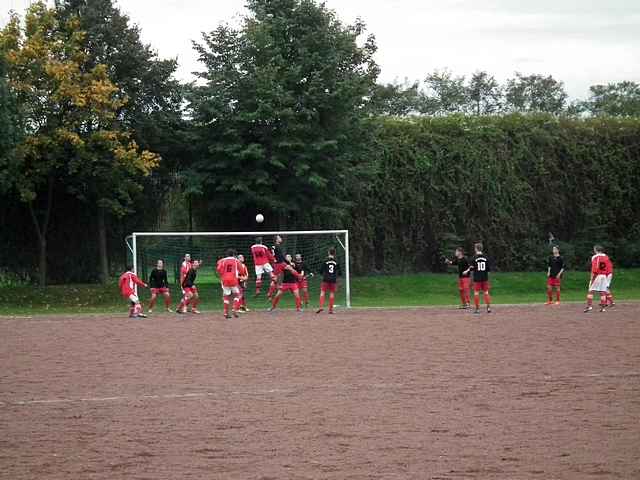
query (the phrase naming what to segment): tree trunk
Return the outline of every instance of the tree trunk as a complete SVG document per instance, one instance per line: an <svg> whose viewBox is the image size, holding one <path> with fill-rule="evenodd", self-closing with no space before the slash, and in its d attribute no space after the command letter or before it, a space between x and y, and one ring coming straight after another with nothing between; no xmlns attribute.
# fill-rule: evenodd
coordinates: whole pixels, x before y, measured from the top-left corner
<svg viewBox="0 0 640 480"><path fill-rule="evenodd" d="M109 269L107 245L105 211L103 207L98 207L97 210L98 248L99 246L99 279L102 284L107 284L109 277Z"/></svg>
<svg viewBox="0 0 640 480"><path fill-rule="evenodd" d="M44 217L41 225L37 215L36 214L33 203L29 202L28 207L34 226L37 235L39 250L39 264L38 281L39 285L43 287L46 286L47 276L47 241L48 227L51 215L53 199L54 182L53 178L49 178L47 190L47 196Z"/></svg>

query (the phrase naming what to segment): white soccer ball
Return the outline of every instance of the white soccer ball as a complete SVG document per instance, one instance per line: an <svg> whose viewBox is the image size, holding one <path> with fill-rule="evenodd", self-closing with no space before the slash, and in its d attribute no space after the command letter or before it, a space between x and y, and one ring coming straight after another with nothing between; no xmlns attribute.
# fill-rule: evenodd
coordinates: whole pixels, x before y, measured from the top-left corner
<svg viewBox="0 0 640 480"><path fill-rule="evenodd" d="M262 223L264 220L264 216L261 214L257 214L255 218L256 222L258 223Z"/></svg>

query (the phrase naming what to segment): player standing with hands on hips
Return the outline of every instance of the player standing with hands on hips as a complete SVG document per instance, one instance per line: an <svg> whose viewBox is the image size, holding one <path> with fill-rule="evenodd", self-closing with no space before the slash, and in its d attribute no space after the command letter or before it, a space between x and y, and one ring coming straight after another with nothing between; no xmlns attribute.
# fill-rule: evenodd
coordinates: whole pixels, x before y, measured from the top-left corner
<svg viewBox="0 0 640 480"><path fill-rule="evenodd" d="M319 303L319 308L316 313L318 314L322 312L324 308L325 298L326 292L329 292L329 314L333 314L335 295L337 288L337 278L342 275L340 266L336 260L336 252L335 248L331 248L328 252L328 257L321 267L320 272L322 279Z"/></svg>
<svg viewBox="0 0 640 480"><path fill-rule="evenodd" d="M487 313L491 313L490 285L489 281L490 263L488 257L483 252L483 247L482 243L476 243L474 246L475 254L472 260L470 269L473 273L474 289L474 301L475 307L474 314L480 314L480 293L482 290L485 305L487 309Z"/></svg>
<svg viewBox="0 0 640 480"><path fill-rule="evenodd" d="M552 256L550 256L548 260L547 285L547 295L548 299L546 305L550 305L553 304L553 289L556 288L556 304L560 305L561 289L561 282L562 276L565 270L564 260L560 255L560 251L558 246L554 246L552 250Z"/></svg>

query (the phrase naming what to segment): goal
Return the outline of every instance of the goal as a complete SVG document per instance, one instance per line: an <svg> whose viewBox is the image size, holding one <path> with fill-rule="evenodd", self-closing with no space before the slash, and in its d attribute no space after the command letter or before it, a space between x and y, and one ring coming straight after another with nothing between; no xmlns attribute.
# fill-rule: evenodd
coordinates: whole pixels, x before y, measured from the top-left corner
<svg viewBox="0 0 640 480"><path fill-rule="evenodd" d="M215 271L215 265L218 259L224 257L227 249L232 248L239 254L243 254L249 271L249 295L254 289L256 277L250 248L255 242L257 237L262 237L264 245L271 247L275 236L280 235L283 239L282 248L285 254L301 254L305 263L306 272L316 274L309 281L309 289L312 301L317 300L321 282L319 271L326 258L329 248L335 248L338 262L342 268L343 277L339 280L341 285L336 296L336 304L351 308L351 292L349 260L349 230L319 230L317 231L266 231L244 232L135 232L126 238L129 258L135 271L145 281L159 258L163 260L170 279L177 285L179 281L179 269L185 254L189 253L193 259L201 259L204 263L198 274L198 284L202 296L209 296L209 287L216 289L214 294L218 295L219 284ZM265 277L266 286L269 280Z"/></svg>

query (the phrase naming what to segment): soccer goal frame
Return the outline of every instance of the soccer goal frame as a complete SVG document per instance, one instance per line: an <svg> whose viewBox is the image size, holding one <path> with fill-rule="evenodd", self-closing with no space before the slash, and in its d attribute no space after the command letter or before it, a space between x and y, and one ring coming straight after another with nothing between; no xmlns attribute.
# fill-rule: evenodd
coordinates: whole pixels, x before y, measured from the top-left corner
<svg viewBox="0 0 640 480"><path fill-rule="evenodd" d="M261 236L271 236L280 235L284 236L299 235L335 235L337 241L344 250L345 258L345 299L347 308L351 308L351 286L350 263L349 240L349 230L308 230L304 231L259 231L237 232L134 232L130 235L126 237L125 242L132 255L133 263L133 271L137 273L138 269L138 250L137 239L141 237L194 237L196 236L209 237L252 236L256 237ZM344 235L344 244L340 239L339 235Z"/></svg>

